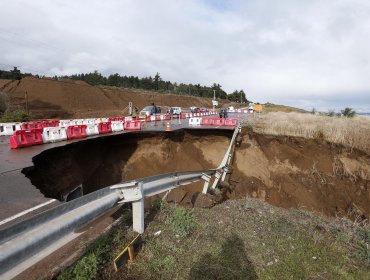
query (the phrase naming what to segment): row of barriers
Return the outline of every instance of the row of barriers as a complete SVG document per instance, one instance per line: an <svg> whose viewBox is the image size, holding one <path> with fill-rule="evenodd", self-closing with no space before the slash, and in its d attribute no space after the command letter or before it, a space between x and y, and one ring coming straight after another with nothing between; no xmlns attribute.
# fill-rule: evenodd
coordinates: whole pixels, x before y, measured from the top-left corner
<svg viewBox="0 0 370 280"><path fill-rule="evenodd" d="M21 148L45 143L49 143L76 139L80 139L95 135L104 134L108 134L114 132L118 132L126 130L141 130L142 126L142 121L131 120L124 122L120 121L104 122L96 124L83 125L72 125L65 127L53 127L35 128L27 130L16 130L12 136L10 136L10 148L13 149Z"/></svg>
<svg viewBox="0 0 370 280"><path fill-rule="evenodd" d="M125 130L142 130L142 122L170 120L173 116L169 114L162 114L160 115L149 116L144 120L135 120L131 117L122 117L100 118L65 120L50 120L30 122L0 124L0 135L11 135L10 140L10 147L14 149L47 143L84 138L94 135L107 134L114 132L119 132ZM209 112L197 113L183 113L178 116L180 119L190 118L190 125L194 125L192 119L196 119L196 116L207 116L217 114L214 110ZM227 124L218 124L216 120L213 125L229 125Z"/></svg>
<svg viewBox="0 0 370 280"><path fill-rule="evenodd" d="M21 130L42 129L49 127L65 127L79 125L99 125L100 123L115 122L122 122L131 121L134 119L130 116L117 116L119 117L101 118L75 119L65 120L48 120L28 122L20 122L4 123L0 123L0 135L13 135L15 131ZM185 119L195 117L200 117L213 115L218 114L214 111L208 111L210 112L194 113L181 113L178 117L181 119ZM174 117L169 114L161 114L159 115L147 116L145 120L142 120L147 122L156 121L170 120Z"/></svg>
<svg viewBox="0 0 370 280"><path fill-rule="evenodd" d="M199 126L203 125L210 126L218 126L216 127L223 126L236 126L239 120L239 118L202 118L196 117L194 118L190 118L189 121L189 125L192 126Z"/></svg>

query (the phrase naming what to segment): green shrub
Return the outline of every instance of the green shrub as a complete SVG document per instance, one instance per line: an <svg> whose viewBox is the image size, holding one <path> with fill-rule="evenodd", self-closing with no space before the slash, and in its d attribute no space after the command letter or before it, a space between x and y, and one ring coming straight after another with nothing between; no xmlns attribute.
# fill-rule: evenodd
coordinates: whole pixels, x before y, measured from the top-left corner
<svg viewBox="0 0 370 280"><path fill-rule="evenodd" d="M189 235L192 231L194 227L194 223L193 210L184 208L182 207L176 207L167 219L166 224L170 226L174 233L179 235L182 237Z"/></svg>
<svg viewBox="0 0 370 280"><path fill-rule="evenodd" d="M25 122L30 120L30 116L23 111L22 110L19 110L15 111L7 111L2 115L0 117L0 122Z"/></svg>
<svg viewBox="0 0 370 280"><path fill-rule="evenodd" d="M98 264L96 255L92 253L82 258L77 264L73 270L73 273L74 279L82 280L86 280L93 279L96 277Z"/></svg>

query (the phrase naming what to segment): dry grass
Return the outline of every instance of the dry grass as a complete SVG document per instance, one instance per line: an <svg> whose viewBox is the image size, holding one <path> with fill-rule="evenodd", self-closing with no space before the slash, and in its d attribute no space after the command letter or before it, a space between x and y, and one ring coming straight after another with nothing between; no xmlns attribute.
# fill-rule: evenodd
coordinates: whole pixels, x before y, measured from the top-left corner
<svg viewBox="0 0 370 280"><path fill-rule="evenodd" d="M314 138L328 141L334 143L342 144L345 146L358 149L370 154L370 118L365 117L345 118L332 117L317 115L292 112L290 113L276 112L272 112L262 115L259 119L255 119L254 131L261 133L275 135L295 136L307 138Z"/></svg>

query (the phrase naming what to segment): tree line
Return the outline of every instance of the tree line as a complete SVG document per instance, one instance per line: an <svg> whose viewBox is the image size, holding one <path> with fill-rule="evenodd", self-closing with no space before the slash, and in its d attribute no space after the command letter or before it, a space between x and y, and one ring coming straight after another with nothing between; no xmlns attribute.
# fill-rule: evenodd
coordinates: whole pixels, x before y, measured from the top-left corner
<svg viewBox="0 0 370 280"><path fill-rule="evenodd" d="M61 76L54 76L53 79L58 80L63 80L67 79L84 81L89 84L95 86L99 85L116 87L140 89L161 92L169 92L177 94L211 98L215 95L216 99L223 99L238 102L246 103L248 101L243 90L236 90L230 94L228 94L223 90L221 85L217 83L213 83L211 86L207 86L198 84L174 83L163 79L158 72L153 76L145 77L131 76L121 75L117 73L108 76L104 76L96 70L94 72ZM10 71L0 71L0 78L18 80L27 76L33 76L39 78L39 75L33 75L30 73L23 73L15 67Z"/></svg>

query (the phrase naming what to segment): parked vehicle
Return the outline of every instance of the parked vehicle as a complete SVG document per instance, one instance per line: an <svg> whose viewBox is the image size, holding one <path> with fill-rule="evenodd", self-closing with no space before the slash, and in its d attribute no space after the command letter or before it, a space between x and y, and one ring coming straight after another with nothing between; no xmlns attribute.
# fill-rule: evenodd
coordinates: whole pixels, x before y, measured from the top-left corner
<svg viewBox="0 0 370 280"><path fill-rule="evenodd" d="M182 111L181 107L171 107L168 109L168 113L172 114L173 115L180 115Z"/></svg>
<svg viewBox="0 0 370 280"><path fill-rule="evenodd" d="M154 106L147 106L145 107L140 111L139 116L140 119L146 118L148 116L154 115L156 112L156 107Z"/></svg>

